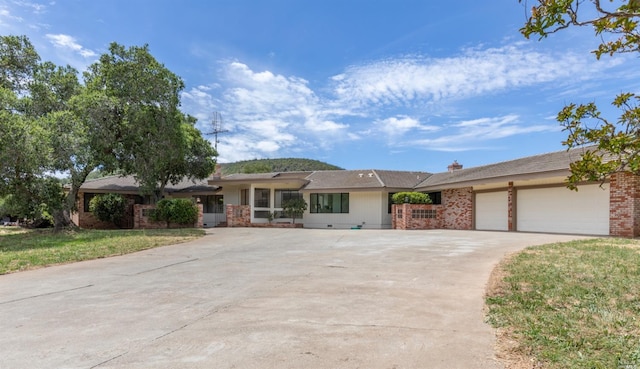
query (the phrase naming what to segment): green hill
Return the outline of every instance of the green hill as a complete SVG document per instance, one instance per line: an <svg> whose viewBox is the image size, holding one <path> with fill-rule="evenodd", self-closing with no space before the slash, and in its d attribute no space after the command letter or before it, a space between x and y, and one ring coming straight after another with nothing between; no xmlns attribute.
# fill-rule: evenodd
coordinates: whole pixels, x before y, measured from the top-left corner
<svg viewBox="0 0 640 369"><path fill-rule="evenodd" d="M257 173L280 172L305 171L326 170L343 170L340 167L316 160L309 159L289 158L283 158L279 159L259 159L242 161L231 163L226 163L222 164L222 172L224 175L236 173Z"/></svg>

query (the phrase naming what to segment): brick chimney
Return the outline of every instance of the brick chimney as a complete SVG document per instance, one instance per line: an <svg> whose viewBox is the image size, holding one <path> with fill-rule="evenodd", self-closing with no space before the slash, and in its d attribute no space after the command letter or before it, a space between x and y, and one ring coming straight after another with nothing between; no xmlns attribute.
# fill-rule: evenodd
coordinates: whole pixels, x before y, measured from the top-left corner
<svg viewBox="0 0 640 369"><path fill-rule="evenodd" d="M456 161L458 160L454 160L454 162L448 166L448 172L451 172L462 169L463 167L464 166L460 164Z"/></svg>
<svg viewBox="0 0 640 369"><path fill-rule="evenodd" d="M212 177L215 179L220 179L222 176L222 168L221 164L216 163L218 164L215 165L215 171Z"/></svg>

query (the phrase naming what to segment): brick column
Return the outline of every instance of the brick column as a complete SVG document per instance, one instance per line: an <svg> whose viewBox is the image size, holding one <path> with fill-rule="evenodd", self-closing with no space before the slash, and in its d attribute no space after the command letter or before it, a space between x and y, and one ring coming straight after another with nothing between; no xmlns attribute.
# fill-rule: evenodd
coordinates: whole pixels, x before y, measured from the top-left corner
<svg viewBox="0 0 640 369"><path fill-rule="evenodd" d="M202 228L204 227L203 214L203 204L199 203L197 204L198 212L198 216L196 224L197 229L198 228Z"/></svg>
<svg viewBox="0 0 640 369"><path fill-rule="evenodd" d="M250 206L244 205L235 205L227 204L226 209L227 227L250 227L251 225L250 220L251 222Z"/></svg>
<svg viewBox="0 0 640 369"><path fill-rule="evenodd" d="M473 226L473 191L471 187L467 187L465 188L442 190L442 204L444 208L444 216L442 226L445 229L471 230Z"/></svg>
<svg viewBox="0 0 640 369"><path fill-rule="evenodd" d="M621 237L636 237L640 235L640 226L639 222L640 214L640 182L639 177L630 173L623 172L613 174L610 179L610 235Z"/></svg>

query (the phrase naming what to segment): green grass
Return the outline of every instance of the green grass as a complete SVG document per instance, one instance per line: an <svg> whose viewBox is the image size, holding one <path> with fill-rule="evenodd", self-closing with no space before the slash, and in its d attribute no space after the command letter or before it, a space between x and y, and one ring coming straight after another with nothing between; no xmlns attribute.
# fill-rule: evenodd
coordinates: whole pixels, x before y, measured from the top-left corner
<svg viewBox="0 0 640 369"><path fill-rule="evenodd" d="M0 274L3 274L46 266L100 258L130 253L155 247L185 242L201 237L206 233L201 229L188 229L128 230L83 230L67 231L56 233L50 230L37 230L25 231L17 228L0 229Z"/></svg>
<svg viewBox="0 0 640 369"><path fill-rule="evenodd" d="M529 248L509 259L500 266L500 281L487 294L486 303L488 307L487 320L504 335L497 340L499 348L503 339L517 342L517 347L509 354L530 357L544 368L640 368L640 242L635 240L609 239L599 239L547 245Z"/></svg>

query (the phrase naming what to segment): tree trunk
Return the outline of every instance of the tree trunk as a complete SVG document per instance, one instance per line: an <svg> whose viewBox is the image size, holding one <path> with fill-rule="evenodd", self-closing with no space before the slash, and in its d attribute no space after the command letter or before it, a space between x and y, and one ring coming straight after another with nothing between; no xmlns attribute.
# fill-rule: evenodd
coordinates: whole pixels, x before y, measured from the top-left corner
<svg viewBox="0 0 640 369"><path fill-rule="evenodd" d="M54 225L54 232L58 232L64 229L71 228L78 228L71 220L70 213L67 209L57 209L53 211Z"/></svg>
<svg viewBox="0 0 640 369"><path fill-rule="evenodd" d="M79 172L73 172L72 170L71 177L70 188L64 199L61 209L57 209L53 211L54 223L54 229L56 232L66 228L78 228L78 225L74 224L71 219L71 214L76 208L80 186L85 182L87 175L96 167L89 165Z"/></svg>

